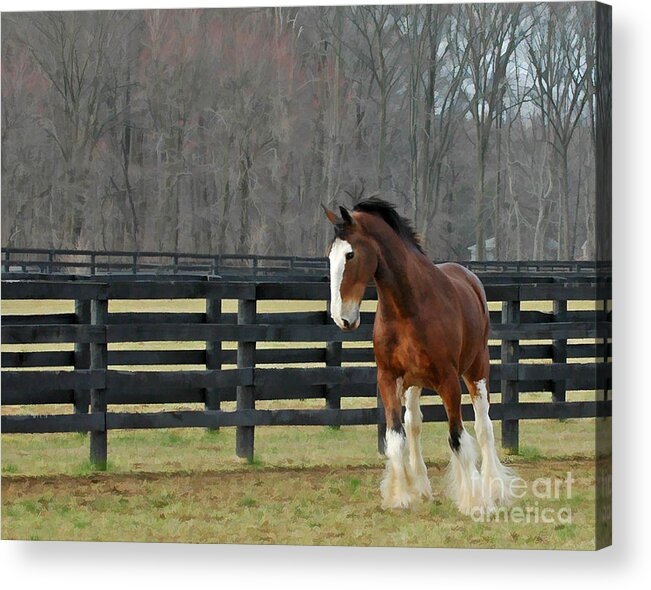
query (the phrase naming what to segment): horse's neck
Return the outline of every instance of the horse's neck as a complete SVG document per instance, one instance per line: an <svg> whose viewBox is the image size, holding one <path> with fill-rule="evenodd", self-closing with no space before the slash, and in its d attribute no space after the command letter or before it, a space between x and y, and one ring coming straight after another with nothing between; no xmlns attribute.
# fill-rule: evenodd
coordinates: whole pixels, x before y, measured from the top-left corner
<svg viewBox="0 0 651 590"><path fill-rule="evenodd" d="M378 268L374 277L378 291L378 300L381 313L385 319L412 317L417 314L419 307L418 302L422 300L423 293L432 291L431 281L435 280L438 269L423 256L407 246L401 239L397 238L386 240L378 240L379 252Z"/></svg>

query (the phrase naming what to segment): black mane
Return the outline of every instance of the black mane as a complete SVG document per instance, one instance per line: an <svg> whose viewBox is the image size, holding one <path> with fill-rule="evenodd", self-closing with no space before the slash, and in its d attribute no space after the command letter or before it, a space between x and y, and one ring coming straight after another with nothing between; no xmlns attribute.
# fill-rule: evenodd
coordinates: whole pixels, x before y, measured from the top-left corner
<svg viewBox="0 0 651 590"><path fill-rule="evenodd" d="M413 247L422 254L425 254L420 241L419 237L410 221L396 213L396 206L377 197L371 197L359 202L354 206L353 211L365 212L373 214L381 218L409 245Z"/></svg>

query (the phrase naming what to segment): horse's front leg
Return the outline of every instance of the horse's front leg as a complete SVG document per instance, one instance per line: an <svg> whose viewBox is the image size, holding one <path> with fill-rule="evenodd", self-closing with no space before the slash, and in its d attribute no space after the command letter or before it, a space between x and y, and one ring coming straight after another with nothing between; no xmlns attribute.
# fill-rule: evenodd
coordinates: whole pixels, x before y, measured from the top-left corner
<svg viewBox="0 0 651 590"><path fill-rule="evenodd" d="M386 434L385 454L387 458L385 473L381 484L382 508L408 508L416 498L413 493L410 472L408 465L408 458L405 431L402 424L401 413L401 403L403 392L402 379L385 370L378 369L378 385L385 409L387 429Z"/></svg>
<svg viewBox="0 0 651 590"><path fill-rule="evenodd" d="M407 388L405 395L405 407L406 409L404 421L407 437L409 452L409 464L415 492L419 495L429 500L433 499L431 486L427 472L427 468L424 461L421 448L422 414L419 401L421 396L422 388L415 386Z"/></svg>

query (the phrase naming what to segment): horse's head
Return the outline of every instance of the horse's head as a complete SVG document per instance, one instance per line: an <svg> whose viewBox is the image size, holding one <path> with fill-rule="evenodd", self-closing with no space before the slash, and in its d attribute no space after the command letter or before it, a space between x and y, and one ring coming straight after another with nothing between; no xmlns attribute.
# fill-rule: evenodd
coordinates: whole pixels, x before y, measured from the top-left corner
<svg viewBox="0 0 651 590"><path fill-rule="evenodd" d="M344 207L340 207L341 218L324 207L326 215L335 228L335 238L330 247L329 253L330 267L331 302L330 309L331 317L342 330L354 330L360 326L360 306L366 286L376 272L378 261L375 245L349 211Z"/></svg>

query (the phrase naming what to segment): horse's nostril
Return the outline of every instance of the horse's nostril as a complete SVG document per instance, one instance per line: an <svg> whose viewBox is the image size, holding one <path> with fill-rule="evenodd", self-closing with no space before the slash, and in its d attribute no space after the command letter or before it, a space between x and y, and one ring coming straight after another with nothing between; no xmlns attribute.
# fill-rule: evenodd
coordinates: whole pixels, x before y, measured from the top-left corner
<svg viewBox="0 0 651 590"><path fill-rule="evenodd" d="M345 319L342 318L343 323L345 328L349 328L350 326L349 321Z"/></svg>

